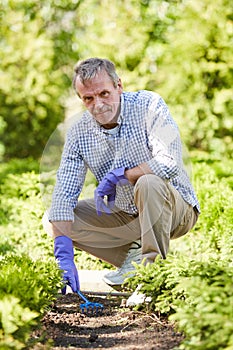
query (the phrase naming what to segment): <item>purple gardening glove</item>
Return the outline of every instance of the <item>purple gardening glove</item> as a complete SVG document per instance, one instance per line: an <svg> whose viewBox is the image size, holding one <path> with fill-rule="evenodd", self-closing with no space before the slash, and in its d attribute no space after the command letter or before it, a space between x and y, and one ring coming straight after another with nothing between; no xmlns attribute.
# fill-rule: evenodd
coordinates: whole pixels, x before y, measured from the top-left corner
<svg viewBox="0 0 233 350"><path fill-rule="evenodd" d="M54 254L61 270L64 270L63 277L64 282L70 286L72 288L73 292L77 292L80 288L78 273L76 267L74 263L74 258L73 245L72 241L69 237L65 236L60 236L55 238L54 243ZM66 294L66 285L62 290L62 294Z"/></svg>
<svg viewBox="0 0 233 350"><path fill-rule="evenodd" d="M129 184L129 182L127 178L126 178L124 174L125 170L125 167L121 167L113 170L108 173L99 184L95 191L94 196L96 207L97 215L100 215L99 216L104 212L108 214L111 214L111 210L114 206L116 193L116 185L120 185L121 186ZM107 196L107 205L105 204L104 199L105 196Z"/></svg>

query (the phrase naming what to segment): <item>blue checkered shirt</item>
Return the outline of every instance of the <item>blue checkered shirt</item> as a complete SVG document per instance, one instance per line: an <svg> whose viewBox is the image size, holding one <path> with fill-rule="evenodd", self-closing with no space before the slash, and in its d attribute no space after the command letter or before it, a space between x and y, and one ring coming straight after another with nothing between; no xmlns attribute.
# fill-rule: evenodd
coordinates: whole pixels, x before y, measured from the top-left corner
<svg viewBox="0 0 233 350"><path fill-rule="evenodd" d="M99 183L110 170L121 167L132 168L142 163L146 162L154 174L170 182L179 192L184 200L199 210L199 204L184 166L182 158L182 146L177 125L171 116L168 107L159 94L143 90L136 92L124 92L121 96L121 109L116 129L107 130L98 124L88 111L83 112L82 117L68 131L60 165L57 174L57 179L53 194L49 217L49 221L74 221L73 211L77 204L84 182L88 167ZM137 209L134 202L133 189L133 185L117 186L115 206L130 214L137 214Z"/></svg>

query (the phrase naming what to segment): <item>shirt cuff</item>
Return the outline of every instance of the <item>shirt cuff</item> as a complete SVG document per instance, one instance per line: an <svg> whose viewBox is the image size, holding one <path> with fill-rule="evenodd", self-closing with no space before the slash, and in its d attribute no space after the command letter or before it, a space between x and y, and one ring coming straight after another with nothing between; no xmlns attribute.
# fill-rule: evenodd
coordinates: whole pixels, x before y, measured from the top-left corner
<svg viewBox="0 0 233 350"><path fill-rule="evenodd" d="M49 211L49 213L48 218L50 222L59 221L70 221L74 222L74 214L73 210L70 210L70 208L61 208L57 209L55 208L51 208Z"/></svg>

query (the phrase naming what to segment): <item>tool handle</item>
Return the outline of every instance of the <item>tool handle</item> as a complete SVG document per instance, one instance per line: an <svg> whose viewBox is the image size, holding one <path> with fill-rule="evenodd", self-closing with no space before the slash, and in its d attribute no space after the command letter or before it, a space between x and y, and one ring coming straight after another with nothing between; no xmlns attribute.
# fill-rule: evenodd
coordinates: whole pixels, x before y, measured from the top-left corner
<svg viewBox="0 0 233 350"><path fill-rule="evenodd" d="M77 294L86 302L89 303L89 300L84 296L80 290L77 290Z"/></svg>

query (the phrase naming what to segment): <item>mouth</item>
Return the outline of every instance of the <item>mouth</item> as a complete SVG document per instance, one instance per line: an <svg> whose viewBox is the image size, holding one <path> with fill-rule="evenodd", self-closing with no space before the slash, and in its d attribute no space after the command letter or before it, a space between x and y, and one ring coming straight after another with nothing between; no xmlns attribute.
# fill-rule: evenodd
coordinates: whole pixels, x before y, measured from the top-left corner
<svg viewBox="0 0 233 350"><path fill-rule="evenodd" d="M93 112L96 114L104 114L104 113L112 111L112 107L110 105L106 104L102 104L102 107L101 105L93 106L96 108L93 108Z"/></svg>
<svg viewBox="0 0 233 350"><path fill-rule="evenodd" d="M95 116L102 115L106 113L108 113L112 111L109 109L104 109L106 110L94 111L93 113Z"/></svg>

